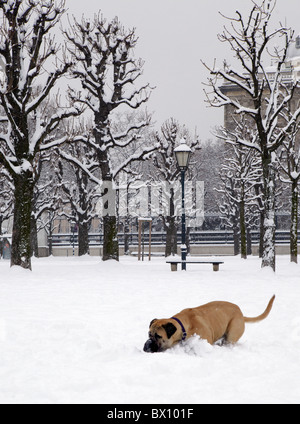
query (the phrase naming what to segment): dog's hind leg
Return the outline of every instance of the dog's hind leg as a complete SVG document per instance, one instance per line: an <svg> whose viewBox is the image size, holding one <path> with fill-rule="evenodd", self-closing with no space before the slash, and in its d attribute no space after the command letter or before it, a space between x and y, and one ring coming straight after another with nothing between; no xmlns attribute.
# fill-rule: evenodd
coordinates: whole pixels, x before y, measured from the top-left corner
<svg viewBox="0 0 300 424"><path fill-rule="evenodd" d="M244 319L243 317L236 317L231 320L227 328L226 335L226 342L230 344L233 344L237 342L242 336L245 330L245 326Z"/></svg>

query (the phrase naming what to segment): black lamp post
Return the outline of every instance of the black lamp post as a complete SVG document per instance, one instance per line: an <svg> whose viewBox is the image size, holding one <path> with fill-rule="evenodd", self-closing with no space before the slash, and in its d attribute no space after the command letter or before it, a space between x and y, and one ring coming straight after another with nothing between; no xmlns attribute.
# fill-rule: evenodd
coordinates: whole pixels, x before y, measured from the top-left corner
<svg viewBox="0 0 300 424"><path fill-rule="evenodd" d="M191 149L186 143L185 139L183 137L180 141L180 145L174 150L178 165L181 171L182 198L182 237L181 252L182 266L182 270L186 270L186 258L187 254L186 237L186 227L185 204L185 192L184 194L185 173L188 167L191 153Z"/></svg>

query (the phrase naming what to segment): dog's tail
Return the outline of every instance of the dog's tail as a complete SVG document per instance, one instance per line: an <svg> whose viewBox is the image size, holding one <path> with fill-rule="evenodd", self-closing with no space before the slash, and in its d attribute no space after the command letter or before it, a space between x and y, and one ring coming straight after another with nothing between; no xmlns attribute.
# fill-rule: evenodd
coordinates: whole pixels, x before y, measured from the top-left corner
<svg viewBox="0 0 300 424"><path fill-rule="evenodd" d="M273 296L270 300L266 309L262 314L256 317L252 318L244 317L244 322L247 323L252 323L260 321L266 319L269 314L272 308L274 300L275 300L275 295L273 295Z"/></svg>

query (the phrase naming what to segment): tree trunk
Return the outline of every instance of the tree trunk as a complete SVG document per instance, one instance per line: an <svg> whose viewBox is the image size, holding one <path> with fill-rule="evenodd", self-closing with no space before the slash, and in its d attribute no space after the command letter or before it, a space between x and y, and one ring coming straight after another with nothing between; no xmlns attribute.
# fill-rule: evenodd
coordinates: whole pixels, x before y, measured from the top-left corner
<svg viewBox="0 0 300 424"><path fill-rule="evenodd" d="M12 239L11 266L20 266L26 269L31 269L31 219L32 207L33 191L34 185L32 175L30 171L26 171L21 174L14 177L14 184L15 188L14 193L15 198L14 211L14 217Z"/></svg>
<svg viewBox="0 0 300 424"><path fill-rule="evenodd" d="M264 211L265 213L263 225L263 244L262 267L271 267L274 272L276 267L275 244L275 231L276 227L275 222L275 165L272 161L271 157L271 153L268 158L263 160L263 168L264 190Z"/></svg>
<svg viewBox="0 0 300 424"><path fill-rule="evenodd" d="M186 232L186 243L187 251L187 255L190 255L191 251L190 238L191 231L191 227L187 227Z"/></svg>
<svg viewBox="0 0 300 424"><path fill-rule="evenodd" d="M247 256L250 255L252 255L252 238L251 231L248 227L247 230Z"/></svg>
<svg viewBox="0 0 300 424"><path fill-rule="evenodd" d="M237 225L234 225L233 229L233 233L234 249L234 255L236 256L240 254L240 233L239 229Z"/></svg>
<svg viewBox="0 0 300 424"><path fill-rule="evenodd" d="M104 183L104 187L103 194L106 198L104 201L103 228L103 261L112 259L118 261L119 259L118 229L116 213L116 199L115 192L112 181L107 181L107 179Z"/></svg>
<svg viewBox="0 0 300 424"><path fill-rule="evenodd" d="M263 245L264 227L264 218L265 214L264 211L261 211L260 214L260 225L259 242L259 258L262 258L263 256Z"/></svg>
<svg viewBox="0 0 300 424"><path fill-rule="evenodd" d="M1 238L2 234L2 224L3 220L1 214L0 216L0 259L2 258L3 252L3 239Z"/></svg>
<svg viewBox="0 0 300 424"><path fill-rule="evenodd" d="M109 111L104 108L101 114L95 114L95 121L96 127L94 131L95 141L98 146L102 146L103 150L99 148L98 155L98 160L102 178L103 184L102 196L103 200L103 255L102 259L104 261L112 259L119 261L119 255L118 230L117 222L116 197L115 189L113 186L113 180L111 164L107 149L104 149L105 143L103 142L109 135L109 123L108 121Z"/></svg>
<svg viewBox="0 0 300 424"><path fill-rule="evenodd" d="M2 234L2 224L3 220L1 214L0 216L0 259L2 258L3 252L3 239L1 238Z"/></svg>
<svg viewBox="0 0 300 424"><path fill-rule="evenodd" d="M298 229L298 186L297 181L293 180L292 185L292 195L291 216L290 238L290 261L296 263L297 263L298 249L297 245L298 241L297 233Z"/></svg>
<svg viewBox="0 0 300 424"><path fill-rule="evenodd" d="M37 258L39 257L38 244L38 238L37 225L36 220L32 214L31 216L31 256L35 256Z"/></svg>
<svg viewBox="0 0 300 424"><path fill-rule="evenodd" d="M124 255L129 255L130 253L130 231L129 224L130 226L129 219L129 215L126 215L125 219L124 220Z"/></svg>
<svg viewBox="0 0 300 424"><path fill-rule="evenodd" d="M254 188L257 199L259 209L260 213L259 212L260 219L259 248L259 258L262 258L263 254L263 235L264 215L264 206L263 201L260 195L263 190L263 188L261 184L256 184Z"/></svg>
<svg viewBox="0 0 300 424"><path fill-rule="evenodd" d="M243 200L243 196L242 194L242 199L240 203L240 224L241 244L241 258L243 259L247 259L247 240L246 233L245 214L245 201Z"/></svg>
<svg viewBox="0 0 300 424"><path fill-rule="evenodd" d="M175 221L176 218L173 216L167 216L166 219L165 227L166 233L166 237L165 256L167 257L171 255L173 255L173 256L177 254L177 227Z"/></svg>
<svg viewBox="0 0 300 424"><path fill-rule="evenodd" d="M78 255L81 256L88 254L89 254L89 247L88 226L89 228L88 221L87 223L84 219L83 222L78 222Z"/></svg>
<svg viewBox="0 0 300 424"><path fill-rule="evenodd" d="M164 225L166 233L166 237L165 256L168 257L168 256L177 254L177 228L175 220L175 216L174 193L174 189L172 186L170 189L170 196L169 211L170 215L166 217L164 221Z"/></svg>
<svg viewBox="0 0 300 424"><path fill-rule="evenodd" d="M109 260L111 259L119 261L119 247L118 242L117 225L117 221L116 216L111 216L107 215L103 217L104 238L103 241L103 258L102 256L103 261Z"/></svg>
<svg viewBox="0 0 300 424"><path fill-rule="evenodd" d="M48 236L48 255L51 256L53 255L53 234L51 229Z"/></svg>

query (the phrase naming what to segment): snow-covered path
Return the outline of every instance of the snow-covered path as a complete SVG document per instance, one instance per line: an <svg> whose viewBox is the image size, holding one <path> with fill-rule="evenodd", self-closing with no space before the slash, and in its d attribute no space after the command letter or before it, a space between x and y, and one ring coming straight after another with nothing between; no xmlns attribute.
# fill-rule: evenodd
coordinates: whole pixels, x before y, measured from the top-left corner
<svg viewBox="0 0 300 424"><path fill-rule="evenodd" d="M138 262L136 258L121 258L120 264L112 261L104 263L97 258L53 258L34 260L32 273L18 269L10 269L7 261L0 261L0 403L241 403L300 403L300 397L300 268L284 256L278 258L276 274L269 270L261 270L259 258L251 258L246 261L227 256L218 273L212 272L211 265L192 265L186 273L171 273L163 258L157 258L150 262ZM264 322L247 325L245 334L235 347L212 346L196 337L164 353L148 354L142 350L147 337L149 322L154 318L167 318L187 307L196 306L214 300L225 300L237 303L247 317L261 314L274 292L276 297L272 312Z"/></svg>

